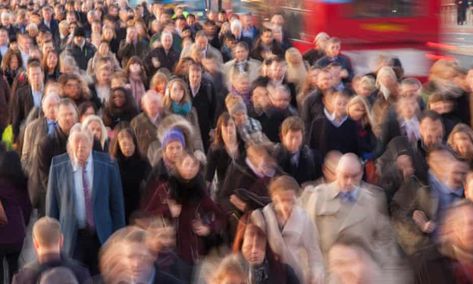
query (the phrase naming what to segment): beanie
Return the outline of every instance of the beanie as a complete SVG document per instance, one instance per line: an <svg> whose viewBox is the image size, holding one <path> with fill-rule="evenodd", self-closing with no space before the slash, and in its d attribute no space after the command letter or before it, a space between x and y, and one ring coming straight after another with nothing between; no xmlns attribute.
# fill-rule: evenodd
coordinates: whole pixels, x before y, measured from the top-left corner
<svg viewBox="0 0 473 284"><path fill-rule="evenodd" d="M176 128L173 128L171 129L165 133L164 138L163 136L162 147L164 148L170 143L174 141L178 141L184 148L186 147L185 138L183 134L180 130Z"/></svg>

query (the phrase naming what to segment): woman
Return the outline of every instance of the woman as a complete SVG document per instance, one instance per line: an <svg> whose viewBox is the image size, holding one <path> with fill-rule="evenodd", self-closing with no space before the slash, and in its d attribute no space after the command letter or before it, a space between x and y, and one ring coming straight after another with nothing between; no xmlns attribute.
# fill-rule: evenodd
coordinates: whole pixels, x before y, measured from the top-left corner
<svg viewBox="0 0 473 284"><path fill-rule="evenodd" d="M298 107L299 110L303 109L302 108L302 106L306 98L317 91L317 87L318 75L320 69L312 67L308 72L300 89L300 91L296 98Z"/></svg>
<svg viewBox="0 0 473 284"><path fill-rule="evenodd" d="M467 124L460 123L455 126L449 135L447 143L458 155L462 159L468 162L471 169L473 164L473 131Z"/></svg>
<svg viewBox="0 0 473 284"><path fill-rule="evenodd" d="M110 59L112 66L112 71L115 72L121 70L120 65L115 55L112 51L111 53L110 47L108 42L104 40L102 40L99 45L97 51L91 59L89 60L87 70L87 74L92 77L95 72L97 63L98 63L101 58L106 58Z"/></svg>
<svg viewBox="0 0 473 284"><path fill-rule="evenodd" d="M323 283L323 277L324 271L323 258L318 243L318 231L305 211L296 204L297 193L301 190L296 180L289 176L280 176L271 182L269 186L269 190L272 203L259 210L255 210L251 216L254 223L262 230L266 232L269 244L273 252L280 256L282 261L288 264L293 268L301 283Z"/></svg>
<svg viewBox="0 0 473 284"><path fill-rule="evenodd" d="M106 103L103 112L103 121L106 126L114 129L116 125L122 122L130 122L138 113L138 109L135 102L131 96L129 91L122 87L118 87L111 90L111 94L109 99Z"/></svg>
<svg viewBox="0 0 473 284"><path fill-rule="evenodd" d="M120 40L117 39L115 31L113 27L113 26L108 25L104 25L103 29L102 30L102 40L103 40L109 43L109 45L110 49L113 54L117 54L119 48Z"/></svg>
<svg viewBox="0 0 473 284"><path fill-rule="evenodd" d="M97 63L95 70L95 74L93 77L94 83L88 86L91 91L99 100L102 107L106 104L109 99L110 94L112 69L111 62L107 59L100 59Z"/></svg>
<svg viewBox="0 0 473 284"><path fill-rule="evenodd" d="M288 265L282 262L279 256L274 253L268 243L267 234L255 224L251 222L246 222L244 218L239 224L238 233L235 239L233 249L234 253L241 253L242 258L248 272L248 283L257 284L271 284L275 283L282 284L296 284L301 283L298 279L292 268Z"/></svg>
<svg viewBox="0 0 473 284"><path fill-rule="evenodd" d="M60 75L59 68L59 56L57 52L53 50L51 50L44 54L42 62L43 69L45 76L45 82L49 81L50 80L57 81Z"/></svg>
<svg viewBox="0 0 473 284"><path fill-rule="evenodd" d="M7 80L10 87L12 86L13 82L16 77L17 73L18 75L22 69L23 63L21 55L19 51L13 49L9 49L3 57L1 66L1 70L3 75L6 79Z"/></svg>
<svg viewBox="0 0 473 284"><path fill-rule="evenodd" d="M5 149L1 149L0 158L0 202L4 210L7 220L7 224L0 224L0 263L6 261L8 273L11 279L18 269L18 260L26 233L26 228L31 211L31 206L27 189L27 181L22 169L19 156L16 152L5 152ZM5 273L3 264L0 270L0 279L4 280ZM6 283L9 283L8 278Z"/></svg>
<svg viewBox="0 0 473 284"><path fill-rule="evenodd" d="M91 24L91 28L90 43L96 48L98 48L100 43L102 39L102 26L101 21L93 21Z"/></svg>
<svg viewBox="0 0 473 284"><path fill-rule="evenodd" d="M146 92L147 78L144 66L142 61L138 56L133 56L129 59L125 69L125 71L129 80L130 86L132 93L133 97L138 105L141 101L141 99L145 92Z"/></svg>
<svg viewBox="0 0 473 284"><path fill-rule="evenodd" d="M303 59L302 55L298 49L292 47L287 49L285 53L285 60L287 64L287 71L286 80L291 83L295 85L297 91L301 90L308 72L308 68L307 64Z"/></svg>
<svg viewBox="0 0 473 284"><path fill-rule="evenodd" d="M148 30L145 22L141 19L139 19L134 22L138 35L138 37L142 40L144 40L149 46L150 38L148 32Z"/></svg>
<svg viewBox="0 0 473 284"><path fill-rule="evenodd" d="M163 97L166 91L166 87L169 80L169 78L167 74L161 71L157 71L152 77L150 83L149 90L154 90Z"/></svg>
<svg viewBox="0 0 473 284"><path fill-rule="evenodd" d="M364 97L358 95L351 98L347 106L347 112L349 117L356 123L357 131L358 143L361 153L363 159L368 160L372 157L372 153L375 149L377 141L375 136L371 128L372 121L372 117L371 112L369 106L368 100Z"/></svg>
<svg viewBox="0 0 473 284"><path fill-rule="evenodd" d="M379 133L383 121L386 117L389 107L393 105L397 101L398 97L398 92L399 86L396 75L394 71L391 67L385 66L380 69L377 74L376 82L376 86L379 91L374 101L372 109L374 121L373 122L373 129L375 133Z"/></svg>
<svg viewBox="0 0 473 284"><path fill-rule="evenodd" d="M117 160L120 171L122 185L125 204L125 212L126 220L130 220L130 216L138 209L141 198L141 192L142 184L149 173L150 169L149 163L144 159L142 159L137 150L137 140L133 130L129 127L126 127L119 130L111 145L110 152L111 156Z"/></svg>
<svg viewBox="0 0 473 284"><path fill-rule="evenodd" d="M230 115L226 111L220 115L217 121L213 142L210 147L207 156L207 161L206 180L209 184L213 182L216 173L217 175L217 191L219 190L225 179L227 170L232 161L241 160L244 158L245 154L244 143L238 136L235 124Z"/></svg>
<svg viewBox="0 0 473 284"><path fill-rule="evenodd" d="M101 106L100 100L96 97L93 97L85 81L81 79L81 77L75 73L67 73L60 76L58 82L61 84L63 92L62 95L64 97L69 98L74 101L77 106L84 102L89 101L94 102L95 109L99 109Z"/></svg>
<svg viewBox="0 0 473 284"><path fill-rule="evenodd" d="M105 127L101 118L95 115L89 115L82 123L82 129L86 129L93 135L94 139L94 150L102 152L109 152L109 140L107 130Z"/></svg>
<svg viewBox="0 0 473 284"><path fill-rule="evenodd" d="M218 235L223 225L224 221L223 216L217 205L212 201L208 195L204 179L200 171L200 164L193 154L184 153L176 162L176 171L170 176L169 181L161 186L154 194L145 208L144 212L154 216L161 216L174 223L176 230L176 243L179 256L188 264L194 264L212 248L217 244Z"/></svg>

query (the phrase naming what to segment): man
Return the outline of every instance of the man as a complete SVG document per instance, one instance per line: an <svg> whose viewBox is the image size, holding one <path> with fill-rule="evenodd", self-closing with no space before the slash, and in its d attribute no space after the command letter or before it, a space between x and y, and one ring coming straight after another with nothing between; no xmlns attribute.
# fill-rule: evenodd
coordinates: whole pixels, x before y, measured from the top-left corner
<svg viewBox="0 0 473 284"><path fill-rule="evenodd" d="M46 212L48 216L58 219L64 234L64 250L67 255L71 256L87 265L93 274L98 273L98 251L100 247L109 237L112 233L125 225L123 194L120 175L117 163L106 153L92 151L93 143L93 135L87 130L73 129L68 139L67 148L68 152L54 157L51 164L46 200Z"/></svg>
<svg viewBox="0 0 473 284"><path fill-rule="evenodd" d="M9 48L9 41L8 32L5 28L1 27L0 30L0 60L4 57Z"/></svg>
<svg viewBox="0 0 473 284"><path fill-rule="evenodd" d="M319 67L323 68L329 65L330 63L335 62L339 63L342 67L344 76L342 76L345 81L351 82L354 75L354 70L353 70L350 58L340 53L341 47L341 40L335 37L333 37L329 39L328 38L325 50L325 56L316 61L315 65L319 66Z"/></svg>
<svg viewBox="0 0 473 284"><path fill-rule="evenodd" d="M239 42L233 47L232 51L234 59L231 60L225 63L223 67L223 73L225 74L228 88L231 88L230 80L233 76L234 73L241 73L245 72L248 73L250 84L254 82L258 78L260 71L261 62L258 61L249 57L249 48L247 43L243 42Z"/></svg>
<svg viewBox="0 0 473 284"><path fill-rule="evenodd" d="M131 122L131 126L134 130L136 134L138 143L138 149L142 157L147 157L148 153L148 149L150 145L153 141L157 140L157 130L159 125L164 118L164 116L161 98L155 91L148 91L142 98L142 106L143 112L134 118Z"/></svg>
<svg viewBox="0 0 473 284"><path fill-rule="evenodd" d="M39 60L32 60L28 63L27 70L28 84L18 88L11 100L11 118L13 129L13 133L16 139L20 132L20 127L30 112L34 108L40 108L44 89L44 74Z"/></svg>
<svg viewBox="0 0 473 284"><path fill-rule="evenodd" d="M437 240L438 236L438 225L442 222L448 209L456 203L464 198L463 184L469 167L466 163L459 160L447 149L440 149L431 150L427 159L429 167L428 182L424 184L414 177L406 181L394 195L391 205L391 209L394 223L399 241L406 253L413 254L425 247L432 244L431 240Z"/></svg>
<svg viewBox="0 0 473 284"><path fill-rule="evenodd" d="M32 284L39 283L39 280L43 274L52 269L61 267L70 269L78 282L79 283L89 283L90 279L89 271L81 264L62 254L63 243L64 241L59 222L53 218L47 217L43 217L36 221L33 227L33 243L37 258L36 260L28 264L14 276L12 283L17 284Z"/></svg>
<svg viewBox="0 0 473 284"><path fill-rule="evenodd" d="M263 132L272 142L276 143L280 142L280 127L284 120L289 117L293 115L297 115L297 111L293 108L290 105L291 98L289 89L284 85L278 85L274 87L268 87L268 96L270 103L265 109L266 118L262 120L261 125L262 123Z"/></svg>
<svg viewBox="0 0 473 284"><path fill-rule="evenodd" d="M173 40L173 36L170 32L164 31L161 35L161 46L154 49L149 52L145 58L144 62L146 67L147 73L151 76L156 73L158 69L165 68L171 72L173 71L175 66L179 60L179 52L172 48Z"/></svg>
<svg viewBox="0 0 473 284"><path fill-rule="evenodd" d="M260 35L258 40L256 41L252 51L251 50L250 56L255 59L261 61L269 58L273 56L283 57L283 50L276 41L273 36L272 30L268 28L265 28Z"/></svg>
<svg viewBox="0 0 473 284"><path fill-rule="evenodd" d="M17 29L13 24L13 16L11 12L9 10L5 9L1 14L0 18L1 26L1 27L6 29L8 32L8 36L11 41L16 41L17 39L17 34L18 30Z"/></svg>
<svg viewBox="0 0 473 284"><path fill-rule="evenodd" d="M190 46L183 49L180 56L181 59L185 57L190 57L192 51L194 46L203 54L202 58L206 57L209 53L211 57L215 57L219 63L219 64L223 64L223 59L221 54L220 51L209 44L209 41L204 31L203 32L202 30L197 32L195 38L195 42L191 45Z"/></svg>
<svg viewBox="0 0 473 284"><path fill-rule="evenodd" d="M36 161L40 141L47 135L52 135L56 130L57 125L56 118L56 112L60 99L58 95L54 93L46 95L42 103L42 112L45 115L34 120L26 126L21 156L22 165L25 172L29 177L28 181L29 181L28 189L30 194L30 198L34 207L37 207L38 201L38 196L37 195L40 191L36 189L38 185L36 182L39 178L35 175L39 174Z"/></svg>
<svg viewBox="0 0 473 284"><path fill-rule="evenodd" d="M321 158L317 153L317 157L314 157L314 153L308 146L303 144L304 130L304 125L302 120L296 116L292 116L285 119L281 126L280 136L282 142L276 145L274 153L277 163L282 170L295 178L300 185L306 182L315 180L321 176Z"/></svg>
<svg viewBox="0 0 473 284"><path fill-rule="evenodd" d="M306 208L310 216L314 221L320 234L320 247L325 258L327 258L330 248L336 243L337 239L344 237L356 238L366 247L369 254L374 256L380 265L386 277L386 283L404 283L402 282L389 281L391 277L404 277L403 271L398 269L400 257L387 216L387 209L384 195L381 189L372 185L362 182L363 169L359 159L355 154L351 153L342 156L337 166L336 182L319 185L309 197Z"/></svg>
<svg viewBox="0 0 473 284"><path fill-rule="evenodd" d="M41 139L38 145L37 156L32 167L37 169L38 173L35 177L35 183L39 190L37 202L37 206L40 216L44 216L45 208L45 202L46 190L48 183L48 178L50 169L51 161L54 156L62 154L66 152L66 145L70 130L74 124L78 122L78 113L75 104L69 99L63 99L57 104L56 115L57 125L53 133L46 136Z"/></svg>
<svg viewBox="0 0 473 284"><path fill-rule="evenodd" d="M416 283L422 284L445 283L470 283L473 278L473 272L472 268L473 262L471 255L473 254L473 204L469 201L464 201L459 204L449 209L440 228L440 241L438 245L429 247L415 255L412 261Z"/></svg>
<svg viewBox="0 0 473 284"><path fill-rule="evenodd" d="M329 37L328 33L323 32L319 32L315 37L313 43L314 43L314 47L303 54L303 59L308 62L311 66L315 64L316 61L324 56L325 56L325 46Z"/></svg>
<svg viewBox="0 0 473 284"><path fill-rule="evenodd" d="M57 39L59 36L59 26L57 21L53 17L53 10L51 6L44 6L41 11L42 13L42 20L38 28L41 30L41 29L45 29L50 31L53 36L54 39Z"/></svg>
<svg viewBox="0 0 473 284"><path fill-rule="evenodd" d="M215 127L217 100L214 84L210 81L203 78L203 66L197 63L191 63L189 67L188 75L190 93L192 97L192 106L196 109L200 128L200 131L205 152L207 152L210 145L210 131Z"/></svg>
<svg viewBox="0 0 473 284"><path fill-rule="evenodd" d="M276 57L271 60L269 67L268 78L269 80L266 87L269 89L270 87L276 88L281 85L287 88L290 96L289 101L291 105L295 108L297 108L297 104L296 97L297 93L295 83L287 82L286 78L287 64L284 59L280 57Z"/></svg>
<svg viewBox="0 0 473 284"><path fill-rule="evenodd" d="M126 30L126 38L120 42L120 45L117 54L118 59L121 60L122 66L126 66L129 59L133 56L137 56L141 58L145 56L149 49L148 44L143 40L139 38L138 33L135 26L129 26Z"/></svg>
<svg viewBox="0 0 473 284"><path fill-rule="evenodd" d="M245 37L250 38L253 43L259 35L259 31L256 27L253 22L253 15L249 12L242 15L241 14L242 31L242 35Z"/></svg>
<svg viewBox="0 0 473 284"><path fill-rule="evenodd" d="M90 43L86 41L85 37L85 33L84 29L80 27L76 27L73 34L73 38L72 43L65 50L74 58L76 62L78 67L82 70L87 70L87 65L89 61L94 55L96 50L94 46Z"/></svg>
<svg viewBox="0 0 473 284"><path fill-rule="evenodd" d="M19 32L17 35L17 41L18 49L20 52L23 64L23 66L22 67L26 69L27 67L27 63L30 56L29 57L30 49L32 44L32 40L28 34Z"/></svg>

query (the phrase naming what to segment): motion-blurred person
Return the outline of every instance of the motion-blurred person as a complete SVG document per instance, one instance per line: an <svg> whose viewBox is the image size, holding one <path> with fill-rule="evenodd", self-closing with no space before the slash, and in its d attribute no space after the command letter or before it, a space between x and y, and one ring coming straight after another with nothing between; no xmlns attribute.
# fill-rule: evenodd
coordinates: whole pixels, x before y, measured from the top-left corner
<svg viewBox="0 0 473 284"><path fill-rule="evenodd" d="M363 243L356 239L342 238L335 242L329 250L328 259L328 284L373 284L383 282L383 277L381 269L375 258L364 245Z"/></svg>
<svg viewBox="0 0 473 284"><path fill-rule="evenodd" d="M440 233L440 241L438 245L429 247L419 252L412 260L412 264L415 274L415 282L421 284L427 283L431 284L440 283L471 283L473 276L473 260L472 256L473 252L473 204L469 201L464 201L448 210L442 223L439 229Z"/></svg>
<svg viewBox="0 0 473 284"><path fill-rule="evenodd" d="M48 272L55 268L68 268L73 274L77 282L81 284L86 283L90 283L90 275L88 270L81 264L65 255L62 250L64 241L59 222L53 218L47 217L42 217L33 225L33 242L37 257L38 259L28 264L15 275L12 283L19 284L32 284L39 283L39 280Z"/></svg>
<svg viewBox="0 0 473 284"><path fill-rule="evenodd" d="M470 168L472 167L473 163L473 130L466 124L461 123L456 125L450 134L447 143L461 159L467 162Z"/></svg>
<svg viewBox="0 0 473 284"><path fill-rule="evenodd" d="M328 39L330 38L328 34L324 32L319 32L315 37L313 42L314 46L313 48L307 51L303 54L303 59L308 62L311 66L315 64L315 62L324 56L325 56L325 46L327 42Z"/></svg>
<svg viewBox="0 0 473 284"><path fill-rule="evenodd" d="M232 48L233 59L229 61L224 64L223 69L227 81L227 85L229 86L229 80L233 77L233 73L244 73L242 72L248 73L248 76L251 83L255 81L259 74L261 62L252 58L249 58L249 46L244 42L239 42Z"/></svg>
<svg viewBox="0 0 473 284"><path fill-rule="evenodd" d="M251 215L252 221L267 234L268 242L273 252L280 256L282 261L288 264L293 268L301 283L323 283L324 269L323 258L318 244L319 233L307 214L301 207L296 204L296 197L300 190L299 186L295 179L289 176L280 176L272 181L269 186L269 190L272 202L260 210L253 211Z"/></svg>
<svg viewBox="0 0 473 284"><path fill-rule="evenodd" d="M214 272L210 277L210 284L248 284L249 282L248 276L242 264L241 260L238 256L232 255L228 255L222 260Z"/></svg>
<svg viewBox="0 0 473 284"><path fill-rule="evenodd" d="M79 283L74 275L70 269L63 267L57 267L49 270L45 272L44 273L40 278L38 283L41 284L53 284L57 283L68 284L79 284Z"/></svg>
<svg viewBox="0 0 473 284"><path fill-rule="evenodd" d="M352 66L351 61L348 57L340 52L341 48L341 39L334 37L327 39L325 47L325 56L316 61L315 65L322 67L322 68L328 66L330 63L335 62L339 63L342 67L344 71L343 79L350 82L354 75L354 71Z"/></svg>
<svg viewBox="0 0 473 284"><path fill-rule="evenodd" d="M66 254L75 258L86 264L93 274L97 272L98 264L97 254L101 244L105 242L112 233L125 225L125 210L120 175L117 163L110 158L108 154L92 151L93 143L93 137L87 130L74 129L69 136L67 146L67 153L54 157L52 161L46 199L46 214L59 220L64 234L64 250Z"/></svg>
<svg viewBox="0 0 473 284"><path fill-rule="evenodd" d="M407 281L409 276L404 268L387 214L385 197L381 189L375 186L362 182L363 170L359 158L355 155L351 153L342 156L337 167L336 181L329 184L322 184L316 188L306 205L306 210L315 223L320 234L320 245L323 255L327 259L329 251L338 238L345 237L359 238L370 254L374 255L383 270L385 283L397 283L401 281Z"/></svg>

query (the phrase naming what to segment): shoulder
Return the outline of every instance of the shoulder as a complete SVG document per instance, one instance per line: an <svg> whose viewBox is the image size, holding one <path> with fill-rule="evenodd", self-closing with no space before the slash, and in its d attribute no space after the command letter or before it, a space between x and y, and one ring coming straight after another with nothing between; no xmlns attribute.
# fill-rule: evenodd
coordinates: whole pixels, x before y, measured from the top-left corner
<svg viewBox="0 0 473 284"><path fill-rule="evenodd" d="M70 162L70 158L68 154L66 153L59 155L53 157L52 159L51 166L54 167L59 166L63 166L65 164Z"/></svg>
<svg viewBox="0 0 473 284"><path fill-rule="evenodd" d="M115 162L115 160L111 159L109 154L107 153L95 151L93 151L92 156L93 154L93 159L99 163L102 163L108 165L113 165Z"/></svg>

